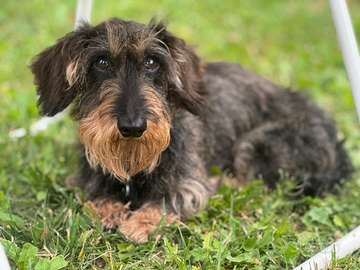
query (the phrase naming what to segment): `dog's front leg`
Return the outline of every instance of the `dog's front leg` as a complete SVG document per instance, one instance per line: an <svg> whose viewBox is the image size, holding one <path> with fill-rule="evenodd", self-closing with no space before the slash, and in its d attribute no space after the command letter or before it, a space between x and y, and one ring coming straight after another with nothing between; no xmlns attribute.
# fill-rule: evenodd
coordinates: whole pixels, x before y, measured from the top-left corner
<svg viewBox="0 0 360 270"><path fill-rule="evenodd" d="M212 178L205 182L197 180L191 179L179 182L174 190L170 195L170 198L167 202L165 199L165 208L166 213L164 213L164 207L161 202L150 202L145 204L140 208L134 211L130 211L123 215L119 216L118 221L118 230L124 235L139 243L143 243L147 241L149 237L154 231L163 217L164 217L164 224L167 225L171 224L181 219L186 219L191 217L205 207L209 197L217 190L219 182L218 179ZM202 180L205 180L204 175Z"/></svg>
<svg viewBox="0 0 360 270"><path fill-rule="evenodd" d="M118 201L107 198L95 201L94 207L98 215L101 215L101 223L105 229L117 229L125 236L139 243L143 243L147 241L149 237L156 229L160 221L164 216L164 224L169 225L181 219L186 219L191 217L205 207L209 197L215 193L219 184L219 179L215 178L206 179L203 175L201 181L190 178L179 181L172 187L165 201L165 214L164 209L163 200L154 201L150 201L144 204L139 208L135 210L130 210L130 202L126 205Z"/></svg>
<svg viewBox="0 0 360 270"><path fill-rule="evenodd" d="M122 234L138 243L146 243L149 237L155 230L163 217L164 217L164 224L167 225L174 223L180 217L173 213L168 214L164 213L163 208L160 204L150 203L145 204L140 208L134 211L129 210L129 204L125 205L118 201L106 198L96 201L92 206L101 218L101 223L104 229L118 229Z"/></svg>
<svg viewBox="0 0 360 270"><path fill-rule="evenodd" d="M168 214L164 213L162 206L153 203L149 203L144 205L139 209L135 211L130 211L126 213L126 215L119 219L119 224L118 228L121 233L125 236L133 240L138 243L144 243L148 241L150 235L155 231L161 220L164 216L164 224L168 225L173 223L180 218L172 213Z"/></svg>

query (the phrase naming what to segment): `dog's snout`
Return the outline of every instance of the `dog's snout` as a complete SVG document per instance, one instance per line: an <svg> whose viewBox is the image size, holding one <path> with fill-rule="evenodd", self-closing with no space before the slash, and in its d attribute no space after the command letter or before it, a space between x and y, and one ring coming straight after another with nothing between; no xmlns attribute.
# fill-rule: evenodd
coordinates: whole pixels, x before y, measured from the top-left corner
<svg viewBox="0 0 360 270"><path fill-rule="evenodd" d="M138 138L142 136L142 135L145 131L147 127L147 123L146 119L142 118L138 118L133 121L129 121L129 119L124 118L120 118L117 123L118 129L122 135L122 136L127 138L131 137Z"/></svg>

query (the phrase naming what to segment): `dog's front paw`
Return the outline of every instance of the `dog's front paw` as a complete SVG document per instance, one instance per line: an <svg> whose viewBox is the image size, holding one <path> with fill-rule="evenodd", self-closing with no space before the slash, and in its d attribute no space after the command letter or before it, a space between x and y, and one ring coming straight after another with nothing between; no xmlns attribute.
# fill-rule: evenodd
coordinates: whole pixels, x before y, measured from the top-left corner
<svg viewBox="0 0 360 270"><path fill-rule="evenodd" d="M104 231L114 230L119 227L122 221L127 215L127 213L129 213L128 205L124 205L123 203L110 199L103 199L98 201L94 204L95 203L92 203L92 207L95 211L97 214L101 216L101 220L100 220L102 227Z"/></svg>
<svg viewBox="0 0 360 270"><path fill-rule="evenodd" d="M125 213L118 212L114 212L116 213L112 213L109 217L103 218L101 219L102 227L103 231L109 231L116 230L118 227L121 221L120 222L122 215Z"/></svg>
<svg viewBox="0 0 360 270"><path fill-rule="evenodd" d="M163 211L161 207L154 205L149 204L144 206L136 211L128 212L126 216L122 217L122 221L118 228L121 233L125 236L133 240L138 243L143 243L147 242L150 235L154 232L163 216ZM177 216L171 214L165 216L165 226L175 222L178 219Z"/></svg>
<svg viewBox="0 0 360 270"><path fill-rule="evenodd" d="M102 226L105 231L118 229L123 235L138 243L143 243L147 242L150 235L154 232L163 216L163 208L157 205L148 204L135 211L129 211L129 204L124 205L123 203L110 199L104 199L94 202L87 202L101 218L101 222ZM173 224L179 218L175 215L171 214L165 216L165 225Z"/></svg>

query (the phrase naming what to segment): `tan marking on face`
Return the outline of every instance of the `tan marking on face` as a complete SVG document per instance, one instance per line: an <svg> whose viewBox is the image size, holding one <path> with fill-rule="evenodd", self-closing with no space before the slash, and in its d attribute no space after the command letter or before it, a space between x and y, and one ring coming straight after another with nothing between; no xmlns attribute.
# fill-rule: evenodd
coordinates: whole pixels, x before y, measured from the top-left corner
<svg viewBox="0 0 360 270"><path fill-rule="evenodd" d="M87 117L81 120L78 132L79 132L80 141L84 144L87 158L91 166L95 168L99 165L103 168L104 172L111 172L117 179L122 180L141 172L149 173L157 166L161 152L165 150L168 146L170 141L170 122L169 117L156 91L149 87L142 90L147 102L151 114L147 120L147 129L140 138L124 138L118 130L117 125L117 118L113 116L113 107L118 96L116 91L111 90L111 88L104 92L105 97L99 106Z"/></svg>
<svg viewBox="0 0 360 270"><path fill-rule="evenodd" d="M71 86L78 80L77 73L78 61L73 61L67 66L66 71L66 78L70 86Z"/></svg>
<svg viewBox="0 0 360 270"><path fill-rule="evenodd" d="M123 40L125 31L123 27L119 24L114 25L113 26L111 21L107 21L106 24L107 33L108 39L108 44L111 55L115 56L118 55L126 44L126 40Z"/></svg>

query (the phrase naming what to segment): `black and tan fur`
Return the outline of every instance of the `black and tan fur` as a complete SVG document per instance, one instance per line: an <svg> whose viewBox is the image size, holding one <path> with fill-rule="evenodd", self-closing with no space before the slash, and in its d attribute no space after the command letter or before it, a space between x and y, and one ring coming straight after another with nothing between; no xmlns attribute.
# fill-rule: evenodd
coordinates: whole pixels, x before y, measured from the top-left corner
<svg viewBox="0 0 360 270"><path fill-rule="evenodd" d="M279 179L281 169L301 182L300 193L318 195L325 190L333 191L340 179L349 177L351 167L341 143L337 141L337 132L334 122L309 100L301 94L279 86L236 64L222 62L204 64L192 47L166 30L162 23L146 25L114 18L94 27L86 24L78 30L71 32L36 57L31 67L35 77L41 113L52 117L73 103L73 117L79 124L79 136L85 150L80 158L81 171L70 179L84 189L101 217L105 227L118 227L123 234L138 242L145 242L156 227L162 216L163 200L166 207L166 224L172 223L176 220L189 218L205 206L209 197L217 192L221 182L209 176L210 168L214 166L231 171L240 184L259 177L272 188Z"/></svg>

